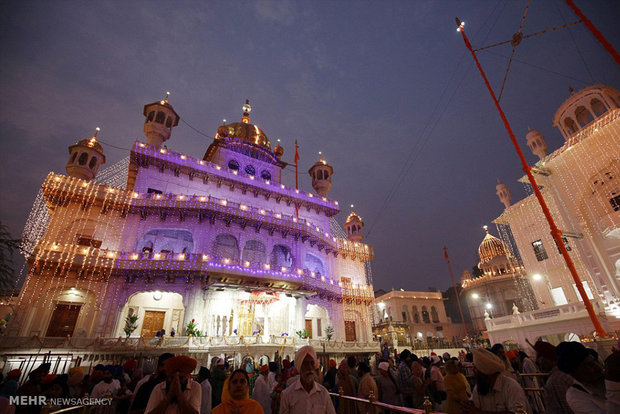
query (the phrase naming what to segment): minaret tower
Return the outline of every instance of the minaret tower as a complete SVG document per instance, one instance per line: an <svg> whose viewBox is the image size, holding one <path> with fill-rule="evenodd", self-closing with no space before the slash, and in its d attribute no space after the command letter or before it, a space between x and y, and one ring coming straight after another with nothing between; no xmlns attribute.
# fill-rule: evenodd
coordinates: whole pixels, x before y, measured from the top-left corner
<svg viewBox="0 0 620 414"><path fill-rule="evenodd" d="M356 214L353 210L354 205L350 205L352 210L345 222L344 226L347 233L347 238L351 241L358 242L362 241L363 237L362 231L364 224L360 216Z"/></svg>
<svg viewBox="0 0 620 414"><path fill-rule="evenodd" d="M312 185L314 190L322 197L327 197L332 184L333 168L322 159L321 152L319 152L319 160L308 170L309 174L312 178Z"/></svg>
<svg viewBox="0 0 620 414"><path fill-rule="evenodd" d="M67 175L89 181L96 177L100 165L105 164L105 157L103 149L97 141L97 136L100 129L97 127L94 135L90 138L82 139L75 144L69 147L69 158L66 167Z"/></svg>
<svg viewBox="0 0 620 414"><path fill-rule="evenodd" d="M167 91L166 96L163 100L144 105L143 113L146 118L143 126L143 130L147 140L147 144L159 147L170 138L173 127L177 126L180 118L173 108L168 102L169 94Z"/></svg>
<svg viewBox="0 0 620 414"><path fill-rule="evenodd" d="M547 146L543 135L537 130L533 130L528 126L528 133L526 134L526 138L527 146L531 149L532 153L533 153L539 157L539 159L543 159L547 154Z"/></svg>
<svg viewBox="0 0 620 414"><path fill-rule="evenodd" d="M501 182L498 177L498 182L496 186L496 193L499 198L500 202L502 202L504 205L506 209L511 205L511 201L512 201L511 197L510 192L506 184L502 182Z"/></svg>

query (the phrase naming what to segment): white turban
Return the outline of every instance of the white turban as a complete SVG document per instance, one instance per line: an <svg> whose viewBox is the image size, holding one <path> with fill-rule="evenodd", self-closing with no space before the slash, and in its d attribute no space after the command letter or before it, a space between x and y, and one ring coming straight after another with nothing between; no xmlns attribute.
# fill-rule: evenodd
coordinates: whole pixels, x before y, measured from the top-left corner
<svg viewBox="0 0 620 414"><path fill-rule="evenodd" d="M387 371L389 370L389 363L387 362L380 362L378 366L378 368L382 370Z"/></svg>
<svg viewBox="0 0 620 414"><path fill-rule="evenodd" d="M488 375L492 375L496 373L501 372L505 370L505 366L501 359L497 356L491 352L485 349L472 349L473 358L473 362L476 369L482 373Z"/></svg>
<svg viewBox="0 0 620 414"><path fill-rule="evenodd" d="M313 365L314 369L319 369L319 364L318 359L316 353L314 349L311 345L307 345L302 347L296 352L294 360L295 368L301 373L301 367L303 362L307 355L311 356L313 360Z"/></svg>

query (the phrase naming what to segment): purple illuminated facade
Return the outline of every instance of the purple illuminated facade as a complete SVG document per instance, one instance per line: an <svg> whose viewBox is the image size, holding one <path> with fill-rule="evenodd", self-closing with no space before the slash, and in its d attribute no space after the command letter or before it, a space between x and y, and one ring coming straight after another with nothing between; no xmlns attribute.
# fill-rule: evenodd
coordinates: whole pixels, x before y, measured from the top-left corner
<svg viewBox="0 0 620 414"><path fill-rule="evenodd" d="M135 142L131 151L125 189L90 181L106 158L95 136L72 145L67 166L68 176L50 173L41 188L50 222L30 255L28 276L16 305L16 320L8 326L8 336L17 337L129 338L150 339L163 330L185 337L189 323L203 338L193 344L203 350L235 342L230 338L250 337L259 343L276 345L274 338L298 336L303 341L350 344L361 349L374 348L370 323L373 289L368 265L373 255L371 247L361 242L363 223L357 214L352 213L344 224L347 237L333 218L339 211L338 202L327 198L334 169L321 159L309 171L316 193L306 193L281 183L283 147L272 147L264 131L249 122L250 105L246 101L242 122L221 125L202 159L170 151L164 146L179 118L167 99L144 106L146 142Z"/></svg>

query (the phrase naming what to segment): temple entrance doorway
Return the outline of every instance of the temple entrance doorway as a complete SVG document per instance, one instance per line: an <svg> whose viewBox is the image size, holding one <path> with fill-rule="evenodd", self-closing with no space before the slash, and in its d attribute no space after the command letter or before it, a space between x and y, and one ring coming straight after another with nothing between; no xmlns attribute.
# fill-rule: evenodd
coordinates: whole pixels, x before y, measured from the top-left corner
<svg viewBox="0 0 620 414"><path fill-rule="evenodd" d="M165 316L165 312L161 311L145 311L144 320L142 327L141 336L146 337L152 337L156 336L156 333L162 330L164 325Z"/></svg>

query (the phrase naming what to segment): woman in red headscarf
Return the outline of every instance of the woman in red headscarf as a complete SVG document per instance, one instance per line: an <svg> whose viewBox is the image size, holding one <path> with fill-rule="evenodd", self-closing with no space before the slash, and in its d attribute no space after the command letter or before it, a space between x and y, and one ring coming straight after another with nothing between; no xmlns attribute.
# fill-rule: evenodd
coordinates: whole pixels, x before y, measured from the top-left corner
<svg viewBox="0 0 620 414"><path fill-rule="evenodd" d="M241 369L236 369L226 380L223 387L221 404L212 409L212 414L264 414L263 407L256 401L249 398L249 377L245 370Z"/></svg>

